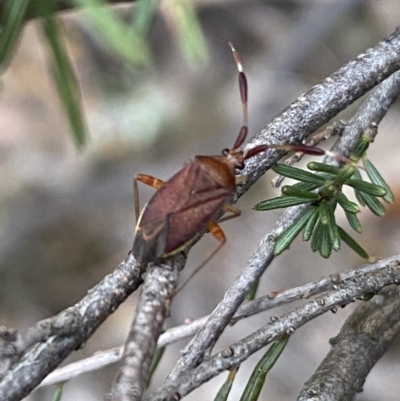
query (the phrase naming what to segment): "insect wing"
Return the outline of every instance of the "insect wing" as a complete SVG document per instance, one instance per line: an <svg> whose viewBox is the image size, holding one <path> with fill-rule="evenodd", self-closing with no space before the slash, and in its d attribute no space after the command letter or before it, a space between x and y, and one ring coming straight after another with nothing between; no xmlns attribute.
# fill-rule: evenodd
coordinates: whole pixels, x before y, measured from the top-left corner
<svg viewBox="0 0 400 401"><path fill-rule="evenodd" d="M207 224L211 221L226 202L229 192L219 186L215 181L201 166L197 161L190 161L177 173L166 182L153 196L142 212L137 225L133 248L133 253L136 259L142 263L149 262L178 250L185 244L206 228Z"/></svg>
<svg viewBox="0 0 400 401"><path fill-rule="evenodd" d="M143 210L139 218L136 228L135 236L132 251L137 261L144 263L152 261L163 256L167 247L167 241L169 230L169 225L170 217L177 208L182 202L182 196L184 200L190 193L190 187L184 184L185 182L189 183L196 174L197 167L190 161L177 173L166 182L153 196Z"/></svg>
<svg viewBox="0 0 400 401"><path fill-rule="evenodd" d="M171 216L166 253L170 253L176 249L178 249L183 245L193 239L204 230L211 221L215 218L217 214L227 202L229 193L223 188L219 188L189 196L185 203Z"/></svg>
<svg viewBox="0 0 400 401"><path fill-rule="evenodd" d="M156 259L164 254L167 242L167 237L169 230L169 218L168 218L149 223L142 228L137 228L132 250L136 260L140 263L146 263Z"/></svg>

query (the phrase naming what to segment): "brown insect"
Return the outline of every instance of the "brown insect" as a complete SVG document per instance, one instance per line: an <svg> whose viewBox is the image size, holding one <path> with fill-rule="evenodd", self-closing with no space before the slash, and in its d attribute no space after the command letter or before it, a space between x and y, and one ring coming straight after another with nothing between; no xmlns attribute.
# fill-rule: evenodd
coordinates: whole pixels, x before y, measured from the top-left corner
<svg viewBox="0 0 400 401"><path fill-rule="evenodd" d="M246 160L266 150L269 146L261 145L254 148L245 153L240 149L246 138L248 130L248 117L247 106L248 90L247 81L238 54L231 43L229 43L239 72L239 86L243 111L243 123L232 149L224 149L221 156L197 156L192 160L185 163L184 167L166 182L148 175L138 174L134 179L135 211L137 222L132 251L135 258L139 263L145 263L157 260L180 252L207 229L220 242L220 246L208 257L207 261L215 254L226 241L225 235L218 223L240 215L240 211L230 205L230 199L237 185L244 177L235 177L235 169L242 170ZM139 215L139 202L138 181L157 189L155 193ZM222 210L231 214L216 221L217 217Z"/></svg>
<svg viewBox="0 0 400 401"><path fill-rule="evenodd" d="M248 130L248 113L247 109L248 89L247 80L240 61L239 54L229 42L239 73L239 85L241 100L243 108L243 123L232 149L223 149L222 155L212 156L197 156L192 160L185 163L184 167L166 182L148 175L138 174L134 179L135 212L137 221L132 251L135 258L139 263L147 263L176 254L196 240L206 229L221 243L196 270L194 274L215 255L226 241L225 235L218 223L240 215L240 211L230 204L231 197L238 183L243 181L244 176L235 176L235 169L243 170L246 160L270 148L295 151L311 155L328 155L346 163L352 161L342 156L313 146L300 144L264 145L257 146L245 153L240 148L246 138ZM139 215L139 200L138 181L157 189L155 193ZM231 214L215 220L222 210Z"/></svg>

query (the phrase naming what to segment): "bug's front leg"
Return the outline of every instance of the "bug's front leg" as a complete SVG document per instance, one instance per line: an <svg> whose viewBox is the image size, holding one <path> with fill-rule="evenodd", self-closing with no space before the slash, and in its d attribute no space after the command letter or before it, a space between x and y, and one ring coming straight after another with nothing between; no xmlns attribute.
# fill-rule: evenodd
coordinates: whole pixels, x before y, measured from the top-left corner
<svg viewBox="0 0 400 401"><path fill-rule="evenodd" d="M134 178L133 183L134 197L134 201L135 211L136 221L138 221L139 213L139 197L138 182L142 182L142 183L157 189L161 188L164 184L165 182L159 179L149 175L143 174L137 174Z"/></svg>

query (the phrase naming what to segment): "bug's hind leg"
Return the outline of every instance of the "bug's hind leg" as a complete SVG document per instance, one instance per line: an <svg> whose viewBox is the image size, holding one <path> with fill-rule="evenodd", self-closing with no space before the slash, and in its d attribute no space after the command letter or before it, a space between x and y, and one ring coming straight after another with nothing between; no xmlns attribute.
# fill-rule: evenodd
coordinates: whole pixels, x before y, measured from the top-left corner
<svg viewBox="0 0 400 401"><path fill-rule="evenodd" d="M181 291L196 274L215 256L226 242L226 238L224 233L220 226L214 220L207 225L207 229L220 243L216 249L198 266L195 269L189 276L178 288L175 292L174 295Z"/></svg>
<svg viewBox="0 0 400 401"><path fill-rule="evenodd" d="M226 242L226 238L224 233L222 229L217 222L213 221L207 225L207 227L208 231L221 243L219 247L217 249ZM207 259L211 258L216 251L214 251ZM226 216L229 217L231 216Z"/></svg>
<svg viewBox="0 0 400 401"><path fill-rule="evenodd" d="M161 188L163 186L165 182L159 179L149 175L143 174L138 174L134 177L133 182L134 199L135 213L136 221L138 221L139 213L139 197L138 182L139 182L157 189Z"/></svg>

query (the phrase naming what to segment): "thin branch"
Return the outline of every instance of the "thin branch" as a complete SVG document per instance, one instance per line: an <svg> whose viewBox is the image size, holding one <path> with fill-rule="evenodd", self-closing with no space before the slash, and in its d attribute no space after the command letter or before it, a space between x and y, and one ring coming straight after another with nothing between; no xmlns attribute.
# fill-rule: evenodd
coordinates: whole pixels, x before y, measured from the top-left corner
<svg viewBox="0 0 400 401"><path fill-rule="evenodd" d="M38 387L41 387L51 385L69 380L82 374L94 371L118 362L122 359L123 347L115 347L115 348L97 353L92 356L57 369L46 377ZM205 322L207 317L202 317L190 323L175 327L168 330L160 336L156 347L164 347L194 335Z"/></svg>
<svg viewBox="0 0 400 401"><path fill-rule="evenodd" d="M184 261L183 255L181 254L181 262L172 265L167 263L163 264L162 268L157 267L148 269L142 292L134 320L132 324L130 332L126 341L123 354L123 362L113 386L112 393L112 399L118 401L125 401L140 400L147 383L149 370L160 334L162 333L165 319L169 317L171 302L177 287L179 270L183 269Z"/></svg>
<svg viewBox="0 0 400 401"><path fill-rule="evenodd" d="M396 72L380 84L360 107L354 117L350 120L343 133L343 140L337 142L332 150L345 156L350 157L349 149L352 148L357 140L357 134L364 131L372 126L378 126L381 121L386 114L389 108L396 99L400 91L400 72ZM337 160L331 160L331 163L338 163Z"/></svg>
<svg viewBox="0 0 400 401"><path fill-rule="evenodd" d="M334 289L336 285L346 280L361 274L376 272L384 268L391 263L400 263L400 253L389 258L382 259L372 264L366 264L356 268L352 268L342 272L338 272L321 278L321 279L303 284L286 290L274 291L265 296L244 304L240 307L230 323L234 323L242 319L294 301L306 299L319 294L328 290ZM57 369L45 378L39 387L46 386L69 380L82 374L97 370L117 362L122 358L122 347L117 347L106 351L99 352L89 357ZM157 347L164 347L192 336L198 331L209 316L205 316L186 324L169 329L160 336Z"/></svg>
<svg viewBox="0 0 400 401"><path fill-rule="evenodd" d="M24 332L13 329L6 328L5 326L0 327L0 337L4 343L0 349L0 366L1 378L5 375L14 364L18 362L25 353L33 346L39 343L43 343L53 336L66 337L73 336L80 332L81 316L78 310L70 308L53 317L40 321Z"/></svg>
<svg viewBox="0 0 400 401"><path fill-rule="evenodd" d="M324 295L282 315L263 327L241 340L233 344L204 362L199 366L182 374L173 384L166 387L147 399L153 401L171 401L184 396L201 385L224 371L238 366L251 355L284 334L292 334L297 329L311 320L329 311L336 312L338 307L343 307L368 293L376 293L386 286L400 283L400 267L398 263L388 263L385 268L377 272L358 275L337 285L336 289L328 292Z"/></svg>
<svg viewBox="0 0 400 401"><path fill-rule="evenodd" d="M43 343L37 345L25 354L23 359L19 361L4 376L0 384L0 400L14 401L19 400L28 394L73 351L84 345L91 336L110 314L114 312L123 301L134 291L139 287L142 282L141 271L130 254L127 259L97 285L78 303L60 314L69 318L63 322L67 328L70 321L69 317L73 315L76 320L74 326L79 328L72 332L58 334L54 333ZM7 364L12 355L4 355L0 362ZM51 318L58 322L56 326L60 325L59 316ZM33 330L35 337L40 338L37 331ZM31 345L33 341L26 340L26 344ZM12 349L12 343L8 343L8 347ZM17 351L21 354L21 348ZM42 339L48 337L44 335Z"/></svg>
<svg viewBox="0 0 400 401"><path fill-rule="evenodd" d="M356 96L366 89L366 82L372 83L386 68L386 64L390 60L383 61L390 52L398 61L400 56L394 54L392 49L386 48L393 40L399 47L400 29L376 46L353 60L302 96L269 124L262 132L251 141L251 145L259 145L263 143L284 143L300 141L328 120L336 113L346 107L353 92ZM305 205L288 209L266 235L242 272L225 294L224 298L211 314L207 322L187 347L184 353L169 376L163 387L171 386L183 372L200 364L205 354L216 341L242 302L255 281L259 278L275 257L273 251L276 239L305 209ZM383 95L382 87L371 97L374 107L364 105L352 120L346 133L341 139L338 148L345 155L349 155L354 144L368 126L372 123L379 122L398 93L399 75L391 79L383 86L387 93ZM272 154L277 155L277 151L270 151L265 158L255 157L246 167L245 173L250 178L244 186L238 188L237 195L241 195L270 165ZM380 72L374 78L370 75L372 66L378 67ZM387 99L380 108L377 99ZM369 78L363 81L363 68ZM387 86L396 88L389 92ZM365 110L370 110L371 114L365 115ZM372 55L377 52L378 60ZM361 115L366 121L361 121ZM358 85L353 86L356 80ZM333 164L338 163L334 159Z"/></svg>
<svg viewBox="0 0 400 401"><path fill-rule="evenodd" d="M357 392L361 391L367 375L378 360L387 350L400 333L400 295L399 288L388 288L368 302L361 304L346 321L337 337L330 340L332 348L311 378L305 384L299 396L298 401L327 401L334 400L339 401L352 400Z"/></svg>
<svg viewBox="0 0 400 401"><path fill-rule="evenodd" d="M382 259L374 263L369 263L356 268L352 268L342 272L338 272L322 278L318 280L306 283L286 290L274 291L263 297L258 298L252 302L248 302L242 305L232 319L232 324L245 317L249 317L261 312L295 301L309 298L335 288L335 286L358 275L377 272L391 263L400 263L400 254L396 254L388 258Z"/></svg>

